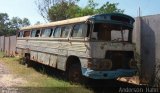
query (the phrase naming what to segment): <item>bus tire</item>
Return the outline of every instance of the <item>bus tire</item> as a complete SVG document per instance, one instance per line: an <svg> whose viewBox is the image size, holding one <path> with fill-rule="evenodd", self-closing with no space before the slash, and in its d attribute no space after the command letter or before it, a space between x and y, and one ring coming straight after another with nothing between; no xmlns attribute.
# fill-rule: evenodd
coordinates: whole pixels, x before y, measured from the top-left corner
<svg viewBox="0 0 160 93"><path fill-rule="evenodd" d="M76 63L74 64L72 64L69 66L67 76L68 76L68 80L75 83L81 83L82 79L81 66L80 64Z"/></svg>
<svg viewBox="0 0 160 93"><path fill-rule="evenodd" d="M30 57L31 56L27 55L25 57L25 65L28 67L32 66L31 65L30 61Z"/></svg>

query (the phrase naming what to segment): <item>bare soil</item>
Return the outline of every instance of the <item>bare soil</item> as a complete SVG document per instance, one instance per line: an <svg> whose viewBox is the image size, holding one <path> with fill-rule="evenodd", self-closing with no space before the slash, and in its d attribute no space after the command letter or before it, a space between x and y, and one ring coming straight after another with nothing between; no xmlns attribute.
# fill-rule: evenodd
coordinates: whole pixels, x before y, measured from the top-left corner
<svg viewBox="0 0 160 93"><path fill-rule="evenodd" d="M11 71L9 71L5 65L1 62L0 63L0 93L20 93L20 91L18 91L18 87L23 87L27 81L26 81L21 77L17 75L11 73Z"/></svg>

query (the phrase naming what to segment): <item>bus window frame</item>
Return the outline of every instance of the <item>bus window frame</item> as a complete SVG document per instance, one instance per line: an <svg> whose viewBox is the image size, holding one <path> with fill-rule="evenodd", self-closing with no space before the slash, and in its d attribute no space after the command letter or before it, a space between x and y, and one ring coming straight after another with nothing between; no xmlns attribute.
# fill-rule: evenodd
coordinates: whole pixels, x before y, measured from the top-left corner
<svg viewBox="0 0 160 93"><path fill-rule="evenodd" d="M34 29L32 29L31 32L30 37L33 38L36 36L33 37L32 34L32 32L37 30ZM35 32L35 34L36 34L36 33Z"/></svg>
<svg viewBox="0 0 160 93"><path fill-rule="evenodd" d="M33 38L38 38L42 36L40 36L41 34L41 28L38 29L39 28L35 28L37 29L32 29L30 31L30 37ZM36 34L35 35L34 37L31 36L32 32L32 31L36 31L37 34L37 32L39 29L39 36L36 36Z"/></svg>
<svg viewBox="0 0 160 93"><path fill-rule="evenodd" d="M62 26L63 29L64 26L66 30L66 27L69 27L68 35L66 37L62 37L62 29L61 31L61 38L69 38L73 28L73 25L71 24L66 25Z"/></svg>
<svg viewBox="0 0 160 93"><path fill-rule="evenodd" d="M53 34L55 28L51 27L47 27L45 28L41 28L41 30L40 37L43 38L50 38L54 35ZM43 29L45 34L46 29L50 29L51 32L49 36L45 37L42 37L43 32L42 34L43 31Z"/></svg>
<svg viewBox="0 0 160 93"><path fill-rule="evenodd" d="M87 38L88 25L88 23L82 22L78 23L73 24L73 25L70 35L70 40L87 40L85 39L90 37L88 36ZM86 31L84 36L82 37L73 37L73 33L74 27L77 25L86 25L87 26ZM84 28L81 30L85 30ZM90 30L89 33L90 35Z"/></svg>
<svg viewBox="0 0 160 93"><path fill-rule="evenodd" d="M56 26L54 30L54 33L52 34L53 36L53 38L61 38L61 26ZM56 29L59 28L60 28L60 33L59 37L55 37Z"/></svg>
<svg viewBox="0 0 160 93"><path fill-rule="evenodd" d="M71 24L66 24L68 25L55 26L54 29L52 36L52 38L57 39L69 39L71 31L72 31L73 27L73 25ZM62 37L62 28L64 27L67 28L65 27L70 27L70 31L69 29L68 34L66 37ZM55 37L55 33L57 28L60 28L61 29L60 36L61 37Z"/></svg>
<svg viewBox="0 0 160 93"><path fill-rule="evenodd" d="M49 27L53 30L52 31L50 38L54 38L53 33L54 35L55 29L57 27Z"/></svg>

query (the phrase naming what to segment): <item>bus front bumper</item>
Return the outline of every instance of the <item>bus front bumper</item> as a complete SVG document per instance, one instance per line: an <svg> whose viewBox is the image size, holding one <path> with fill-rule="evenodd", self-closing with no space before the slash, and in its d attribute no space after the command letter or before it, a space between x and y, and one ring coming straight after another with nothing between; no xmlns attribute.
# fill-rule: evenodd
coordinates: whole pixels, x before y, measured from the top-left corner
<svg viewBox="0 0 160 93"><path fill-rule="evenodd" d="M82 75L89 78L96 79L115 79L119 77L129 77L135 75L137 71L135 69L129 70L123 69L119 69L112 71L97 71L90 69L86 68L82 68Z"/></svg>

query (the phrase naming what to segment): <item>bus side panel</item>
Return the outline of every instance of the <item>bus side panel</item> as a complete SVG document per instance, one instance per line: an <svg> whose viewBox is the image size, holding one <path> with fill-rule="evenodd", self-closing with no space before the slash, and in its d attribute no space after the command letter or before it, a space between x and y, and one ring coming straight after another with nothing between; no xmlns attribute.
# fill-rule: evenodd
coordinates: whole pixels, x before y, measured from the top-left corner
<svg viewBox="0 0 160 93"><path fill-rule="evenodd" d="M57 55L50 55L50 61L49 66L51 66L55 68L56 68L57 60Z"/></svg>
<svg viewBox="0 0 160 93"><path fill-rule="evenodd" d="M26 48L27 44L26 40L21 40L17 39L16 49L17 53L21 56L25 56L24 55L26 51L24 51Z"/></svg>
<svg viewBox="0 0 160 93"><path fill-rule="evenodd" d="M38 60L37 61L43 64L48 65L49 65L49 61L50 55L51 54L43 53L38 52Z"/></svg>
<svg viewBox="0 0 160 93"><path fill-rule="evenodd" d="M59 69L65 71L65 69L67 57L63 56L58 56L57 65L57 69Z"/></svg>
<svg viewBox="0 0 160 93"><path fill-rule="evenodd" d="M38 53L34 51L31 51L30 53L31 57L30 55L31 60L37 61L38 59Z"/></svg>

